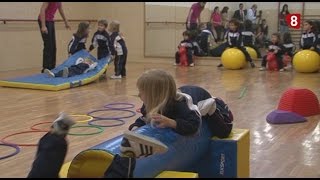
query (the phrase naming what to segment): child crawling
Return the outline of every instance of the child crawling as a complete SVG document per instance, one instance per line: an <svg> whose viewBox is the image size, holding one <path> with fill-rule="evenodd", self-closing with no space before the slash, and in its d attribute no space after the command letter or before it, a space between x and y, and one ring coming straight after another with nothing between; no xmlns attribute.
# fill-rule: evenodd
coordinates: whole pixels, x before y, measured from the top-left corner
<svg viewBox="0 0 320 180"><path fill-rule="evenodd" d="M45 73L50 77L65 77L63 78L71 77L73 76L82 74L94 69L97 65L97 62L95 62L92 60L88 58L78 58L75 64L76 65L72 65L69 67L64 67L64 69L56 73L54 73L48 69L45 69L44 72Z"/></svg>

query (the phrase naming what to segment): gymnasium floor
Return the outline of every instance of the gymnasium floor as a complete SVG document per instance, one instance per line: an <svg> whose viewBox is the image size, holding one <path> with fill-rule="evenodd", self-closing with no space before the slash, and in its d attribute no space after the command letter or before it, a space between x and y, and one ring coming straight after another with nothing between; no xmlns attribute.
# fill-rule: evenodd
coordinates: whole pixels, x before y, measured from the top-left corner
<svg viewBox="0 0 320 180"><path fill-rule="evenodd" d="M251 136L250 161L251 177L320 177L320 148L319 144L320 138L319 116L310 117L307 122L299 124L283 125L271 125L266 122L265 118L267 114L276 108L281 95L288 87L301 87L311 89L319 98L320 81L319 74L302 74L291 72L260 72L258 68L235 71L225 70L219 70L215 67L220 61L216 61L209 65L199 65L189 68L172 66L173 60L168 59L168 63L128 63L127 67L128 71L126 79L118 80L105 80L81 87L56 92L9 88L0 87L0 111L1 117L0 138L13 133L29 130L32 125L41 122L54 120L59 112L63 110L68 113L84 114L91 110L97 109L108 103L119 102L127 102L135 104L135 110L143 104L137 96L136 79L143 71L153 68L162 68L170 72L175 78L178 86L189 84L202 86L215 96L223 98L229 105L235 116L234 127L250 129ZM90 136L69 136L69 149L66 162L70 160L81 151L120 134L139 116L137 115L127 120L125 125L111 128L105 128L103 133ZM17 155L1 161L0 166L0 177L25 177L29 171L36 152L36 147L22 147L21 152ZM44 133L35 133L31 134L19 135L7 139L16 143L37 143L39 139ZM30 69L21 71L0 72L1 79L16 76L33 74L39 69ZM10 153L11 149L0 146L0 156ZM71 132L92 132L96 130L74 129ZM108 77L113 73L113 65L108 68ZM239 98L241 92L245 86L247 90L243 97ZM109 112L108 115L118 115L120 112ZM48 124L38 127L47 128Z"/></svg>

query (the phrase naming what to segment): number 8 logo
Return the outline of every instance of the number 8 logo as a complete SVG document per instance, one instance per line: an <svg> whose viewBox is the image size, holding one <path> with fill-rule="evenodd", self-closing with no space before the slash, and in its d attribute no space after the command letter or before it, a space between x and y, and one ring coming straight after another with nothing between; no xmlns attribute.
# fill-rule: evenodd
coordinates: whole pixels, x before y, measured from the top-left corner
<svg viewBox="0 0 320 180"><path fill-rule="evenodd" d="M299 14L288 14L286 17L287 24L292 28L299 29L300 29L300 23L301 15Z"/></svg>
<svg viewBox="0 0 320 180"><path fill-rule="evenodd" d="M297 16L291 16L290 21L291 19L290 25L294 27L298 25L298 23L297 18L298 20Z"/></svg>

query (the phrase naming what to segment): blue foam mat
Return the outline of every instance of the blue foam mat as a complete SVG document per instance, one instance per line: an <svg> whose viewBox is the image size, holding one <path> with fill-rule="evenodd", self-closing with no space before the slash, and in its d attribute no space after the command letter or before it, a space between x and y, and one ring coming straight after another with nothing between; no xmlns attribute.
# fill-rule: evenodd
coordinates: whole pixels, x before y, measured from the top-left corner
<svg viewBox="0 0 320 180"><path fill-rule="evenodd" d="M48 75L43 73L29 76L19 77L6 80L7 81L15 82L28 83L36 84L51 85L58 85L71 82L76 81L82 80L94 76L102 70L109 62L110 56L98 60L88 52L84 50L82 50L69 57L68 59L51 71L55 73L61 70L65 67L68 67L75 64L76 60L80 57L84 58L88 57L98 63L97 67L93 70L92 70L87 73L71 77L65 78L60 77L52 78L48 77Z"/></svg>

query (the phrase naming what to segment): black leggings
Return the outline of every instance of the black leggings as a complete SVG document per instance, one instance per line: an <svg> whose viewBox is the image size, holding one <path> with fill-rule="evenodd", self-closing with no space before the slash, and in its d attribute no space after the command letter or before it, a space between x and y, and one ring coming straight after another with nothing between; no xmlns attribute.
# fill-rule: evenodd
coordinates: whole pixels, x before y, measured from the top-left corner
<svg viewBox="0 0 320 180"><path fill-rule="evenodd" d="M228 43L224 43L220 45L216 48L210 51L210 54L215 57L220 57L225 50L229 47ZM237 46L239 47L235 47L237 48L245 55L246 59L248 62L252 62L252 59L249 54L243 46Z"/></svg>
<svg viewBox="0 0 320 180"><path fill-rule="evenodd" d="M56 46L55 29L55 25L53 21L45 21L48 32L47 34L41 32L41 24L40 20L38 20L39 28L40 26L40 31L42 36L44 48L43 49L43 69L47 69L51 70L51 69L55 68L56 64Z"/></svg>
<svg viewBox="0 0 320 180"><path fill-rule="evenodd" d="M39 142L37 151L35 159L32 165L32 168L27 177L28 178L58 178L60 170L64 162L67 151L68 146L67 142L63 136L56 135L49 132L42 137ZM126 157L122 157L116 154L111 164L106 170L103 177L106 178L127 178L129 170L129 164L131 160L130 172L129 177L133 178L133 171L135 167L136 161L134 157L130 159Z"/></svg>
<svg viewBox="0 0 320 180"><path fill-rule="evenodd" d="M114 61L115 71L115 75L117 76L121 75L122 76L126 76L126 69L125 67L127 59L127 53L124 52L123 55L118 55L116 56Z"/></svg>

